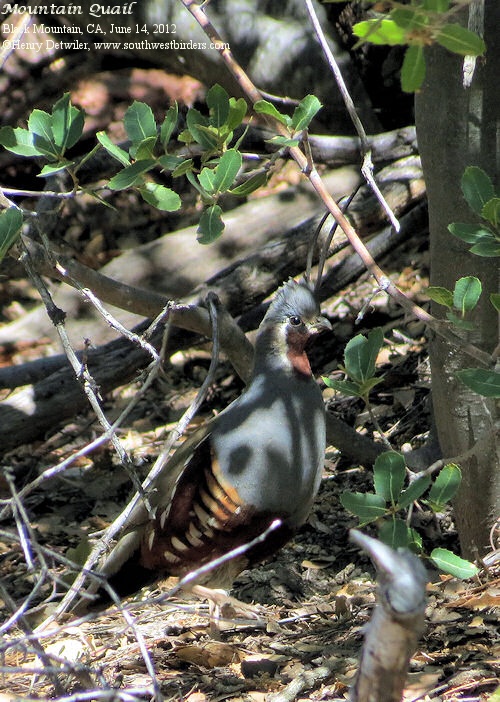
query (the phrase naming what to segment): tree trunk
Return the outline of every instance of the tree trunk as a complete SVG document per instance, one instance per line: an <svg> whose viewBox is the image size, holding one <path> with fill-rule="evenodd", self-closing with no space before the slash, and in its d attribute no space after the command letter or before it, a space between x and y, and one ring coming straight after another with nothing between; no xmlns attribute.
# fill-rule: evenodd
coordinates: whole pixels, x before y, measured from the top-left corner
<svg viewBox="0 0 500 702"><path fill-rule="evenodd" d="M453 290L456 280L462 276L475 275L483 282L483 293L474 319L477 328L472 332L460 332L462 336L491 354L498 343L498 315L489 301L490 293L498 292L499 270L498 258L482 258L468 253L468 246L447 232L448 224L455 221L476 222L460 191L460 180L465 168L470 165L479 166L489 174L498 189L500 182L500 158L498 136L500 128L500 93L498 89L498 77L500 73L500 43L497 36L500 23L500 3L496 0L485 0L484 36L487 46L486 59L478 59L471 87L464 89L462 81L462 59L436 46L428 51L426 81L416 100L417 134L428 195L431 242L431 283ZM484 554L491 526L500 513L500 449L498 437L498 408L495 403L468 390L456 377L456 371L477 365L468 355L438 336L430 342L434 410L442 452L445 457L465 456L460 462L463 474L463 483L455 504L455 517L463 553L470 558ZM435 305L434 314L444 316L443 307ZM461 19L466 24L468 14L464 12Z"/></svg>

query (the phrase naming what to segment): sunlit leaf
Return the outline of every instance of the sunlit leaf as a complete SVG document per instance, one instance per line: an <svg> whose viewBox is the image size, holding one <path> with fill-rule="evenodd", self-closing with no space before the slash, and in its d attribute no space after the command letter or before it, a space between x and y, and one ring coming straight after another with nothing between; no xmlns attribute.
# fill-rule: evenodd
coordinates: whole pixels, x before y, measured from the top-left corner
<svg viewBox="0 0 500 702"><path fill-rule="evenodd" d="M178 116L178 105L176 101L169 108L166 113L165 118L161 126L160 133L160 139L163 146L166 151L172 134L177 124Z"/></svg>
<svg viewBox="0 0 500 702"><path fill-rule="evenodd" d="M378 45L402 45L407 43L406 33L404 29L399 26L391 19L370 19L356 23L353 27L353 32L356 36L373 44Z"/></svg>
<svg viewBox="0 0 500 702"><path fill-rule="evenodd" d="M225 225L222 219L222 210L219 205L216 204L209 207L202 213L197 231L199 244L209 244L211 243L220 237L225 227Z"/></svg>
<svg viewBox="0 0 500 702"><path fill-rule="evenodd" d="M140 180L142 175L153 168L157 164L154 159L138 161L126 167L112 177L108 184L108 187L113 190L121 190L133 186Z"/></svg>
<svg viewBox="0 0 500 702"><path fill-rule="evenodd" d="M5 126L0 129L0 144L9 151L18 155L26 157L31 157L42 156L43 152L36 147L33 142L33 134L27 130L20 128L13 128L9 126Z"/></svg>
<svg viewBox="0 0 500 702"><path fill-rule="evenodd" d="M443 287L437 286L429 286L425 291L428 297L435 302L441 305L443 305L451 309L453 305L453 293L447 289Z"/></svg>
<svg viewBox="0 0 500 702"><path fill-rule="evenodd" d="M243 196L247 196L253 192L267 183L268 174L264 171L260 171L260 172L253 175L244 182L234 188L230 189L229 192L234 195Z"/></svg>
<svg viewBox="0 0 500 702"><path fill-rule="evenodd" d="M118 146L112 142L108 135L103 131L96 133L97 139L106 150L106 151L123 165L126 166L130 165L130 160L127 153L122 149Z"/></svg>
<svg viewBox="0 0 500 702"><path fill-rule="evenodd" d="M421 498L428 488L431 483L431 478L427 476L423 476L410 483L409 487L402 492L398 500L398 508L403 509L407 509L412 503Z"/></svg>
<svg viewBox="0 0 500 702"><path fill-rule="evenodd" d="M479 573L478 569L474 564L459 557L446 549L440 548L435 548L430 555L430 559L440 570L460 579L468 579L474 577Z"/></svg>
<svg viewBox="0 0 500 702"><path fill-rule="evenodd" d="M253 105L255 112L268 115L273 117L286 126L290 126L291 122L291 119L288 115L280 113L275 106L271 103L265 100L259 100Z"/></svg>
<svg viewBox="0 0 500 702"><path fill-rule="evenodd" d="M228 118L230 110L229 100L229 96L226 90L218 84L214 84L208 91L206 97L206 101L210 111L210 123L214 126L218 128L222 127L226 122Z"/></svg>
<svg viewBox="0 0 500 702"><path fill-rule="evenodd" d="M455 496L460 486L462 478L461 470L458 465L451 463L442 468L436 479L431 486L427 500L432 507L434 511L441 511L445 505L451 501Z"/></svg>
<svg viewBox="0 0 500 702"><path fill-rule="evenodd" d="M209 127L209 122L207 118L194 108L189 108L186 118L186 123L190 133L197 143L199 143L205 150L212 150L218 146L218 140L216 135L207 130L200 127Z"/></svg>
<svg viewBox="0 0 500 702"><path fill-rule="evenodd" d="M152 110L150 106L144 103L135 100L125 113L123 121L126 132L133 145L136 145L151 137L157 138L157 129L156 124Z"/></svg>
<svg viewBox="0 0 500 702"><path fill-rule="evenodd" d="M482 290L482 285L480 280L474 276L468 276L460 278L456 283L453 295L453 306L463 314L474 309L478 303Z"/></svg>
<svg viewBox="0 0 500 702"><path fill-rule="evenodd" d="M182 204L179 195L169 188L159 184L148 182L138 189L144 200L149 204L161 211L169 211L169 212L178 210Z"/></svg>
<svg viewBox="0 0 500 702"><path fill-rule="evenodd" d="M361 383L374 375L377 356L383 344L383 332L381 328L375 328L365 337L360 334L350 340L346 346L344 354L344 364L349 376L356 381Z"/></svg>
<svg viewBox="0 0 500 702"><path fill-rule="evenodd" d="M314 117L321 108L322 106L318 98L314 95L308 95L302 99L292 115L291 126L295 131L301 131L307 128Z"/></svg>
<svg viewBox="0 0 500 702"><path fill-rule="evenodd" d="M498 228L500 224L500 198L494 197L486 202L482 209L481 216L488 221L496 228Z"/></svg>
<svg viewBox="0 0 500 702"><path fill-rule="evenodd" d="M84 126L84 112L71 104L69 93L65 93L61 99L56 102L52 110L52 129L54 141L59 149L62 153L76 144L82 135Z"/></svg>

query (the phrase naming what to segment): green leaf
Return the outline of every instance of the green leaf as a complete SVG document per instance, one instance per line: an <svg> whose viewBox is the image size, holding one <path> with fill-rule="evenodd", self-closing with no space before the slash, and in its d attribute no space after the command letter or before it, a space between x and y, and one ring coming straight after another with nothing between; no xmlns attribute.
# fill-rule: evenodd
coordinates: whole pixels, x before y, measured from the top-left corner
<svg viewBox="0 0 500 702"><path fill-rule="evenodd" d="M263 186L267 183L268 174L264 171L260 171L249 178L244 182L234 188L230 189L228 192L234 195L241 196L247 196L259 188Z"/></svg>
<svg viewBox="0 0 500 702"><path fill-rule="evenodd" d="M61 99L57 101L52 110L52 130L54 141L61 153L75 145L82 135L84 126L84 113L73 105L71 105L69 93L65 93Z"/></svg>
<svg viewBox="0 0 500 702"><path fill-rule="evenodd" d="M473 310L476 306L479 300L482 290L482 285L480 280L474 276L467 276L462 278L461 278L456 282L453 294L453 306L460 311L463 316L467 312Z"/></svg>
<svg viewBox="0 0 500 702"><path fill-rule="evenodd" d="M460 486L462 478L461 471L458 465L451 463L445 466L439 473L430 490L426 501L430 504L435 512L442 511L443 507L453 499L457 492Z"/></svg>
<svg viewBox="0 0 500 702"><path fill-rule="evenodd" d="M369 378L364 381L361 385L360 389L362 393L362 397L366 398L370 392L376 385L380 384L384 380L384 376L382 376Z"/></svg>
<svg viewBox="0 0 500 702"><path fill-rule="evenodd" d="M479 572L477 567L473 564L457 556L446 549L440 548L434 549L430 555L430 559L440 570L460 579L468 579L476 576Z"/></svg>
<svg viewBox="0 0 500 702"><path fill-rule="evenodd" d="M417 11L417 9L403 8L402 7L391 10L390 15L391 19L401 28L409 32L424 32L428 31L429 19L426 14Z"/></svg>
<svg viewBox="0 0 500 702"><path fill-rule="evenodd" d="M465 385L478 394L487 397L500 398L500 373L493 370L473 368L469 368L457 372L457 376Z"/></svg>
<svg viewBox="0 0 500 702"><path fill-rule="evenodd" d="M375 45L402 45L407 43L406 32L391 19L371 19L356 23L353 27L353 33L359 38L370 42Z"/></svg>
<svg viewBox="0 0 500 702"><path fill-rule="evenodd" d="M225 227L225 225L221 218L222 212L220 206L215 204L207 208L202 214L197 232L197 238L200 244L209 244L211 243L220 237Z"/></svg>
<svg viewBox="0 0 500 702"><path fill-rule="evenodd" d="M108 135L103 131L96 133L96 136L99 142L106 150L109 154L117 160L123 165L126 166L130 165L130 160L127 153L122 149L118 146L112 142Z"/></svg>
<svg viewBox="0 0 500 702"><path fill-rule="evenodd" d="M236 149L228 149L221 157L217 166L213 168L205 167L198 176L201 185L209 194L213 194L227 191L234 181L242 165L242 156Z"/></svg>
<svg viewBox="0 0 500 702"><path fill-rule="evenodd" d="M0 129L0 144L9 151L18 155L26 157L34 157L43 155L43 153L36 148L33 143L33 134L27 130L20 128L13 128L9 126L5 126Z"/></svg>
<svg viewBox="0 0 500 702"><path fill-rule="evenodd" d="M451 311L447 311L446 316L447 320L456 327L465 331L471 331L475 329L475 325L474 322L466 320L460 317Z"/></svg>
<svg viewBox="0 0 500 702"><path fill-rule="evenodd" d="M131 157L138 161L146 159L154 158L154 154L155 148L157 141L157 137L156 136L152 137L149 137L140 142L135 145L130 146L130 153Z"/></svg>
<svg viewBox="0 0 500 702"><path fill-rule="evenodd" d="M179 177L183 175L187 175L188 173L192 173L193 168L194 164L193 159L184 159L172 172L172 177ZM161 157L160 160L161 163Z"/></svg>
<svg viewBox="0 0 500 702"><path fill-rule="evenodd" d="M43 138L47 143L51 145L54 151L55 147L52 128L52 116L43 110L34 109L30 115L28 121L28 129L33 134Z"/></svg>
<svg viewBox="0 0 500 702"><path fill-rule="evenodd" d="M215 187L218 192L224 192L230 188L234 181L242 165L242 157L240 152L234 149L228 149L221 157L218 164L215 168Z"/></svg>
<svg viewBox="0 0 500 702"><path fill-rule="evenodd" d="M469 55L476 56L483 55L486 49L485 41L477 34L458 24L447 24L439 31L435 37L437 43L452 52L464 56Z"/></svg>
<svg viewBox="0 0 500 702"><path fill-rule="evenodd" d="M195 141L194 137L193 136L188 129L183 129L179 134L177 139L180 143L191 144Z"/></svg>
<svg viewBox="0 0 500 702"><path fill-rule="evenodd" d="M186 122L190 133L196 142L202 146L202 148L210 151L218 147L218 140L216 135L206 130L200 128L209 126L209 122L207 118L194 108L189 108L186 118Z"/></svg>
<svg viewBox="0 0 500 702"><path fill-rule="evenodd" d="M408 548L410 544L413 540L411 531L404 520L397 518L394 518L387 520L380 526L378 534L380 540L387 545L394 549L403 548Z"/></svg>
<svg viewBox="0 0 500 702"><path fill-rule="evenodd" d="M401 454L395 451L386 451L378 456L374 464L374 479L375 493L380 496L386 501L394 505L398 502L405 481L406 473L406 466L404 458Z"/></svg>
<svg viewBox="0 0 500 702"><path fill-rule="evenodd" d="M410 527L409 530L409 540L408 547L413 553L417 554L421 554L423 551L423 541L422 537L415 529Z"/></svg>
<svg viewBox="0 0 500 702"><path fill-rule="evenodd" d="M359 383L352 382L348 380L335 380L327 378L323 378L327 386L340 392L346 395L351 396L362 397L361 384Z"/></svg>
<svg viewBox="0 0 500 702"><path fill-rule="evenodd" d="M479 224L459 223L453 223L448 226L448 231L465 242L473 244L487 238L494 238L492 232L483 225Z"/></svg>
<svg viewBox="0 0 500 702"><path fill-rule="evenodd" d="M495 309L500 312L500 293L491 293L490 296L490 300Z"/></svg>
<svg viewBox="0 0 500 702"><path fill-rule="evenodd" d="M178 105L175 101L174 104L170 106L166 113L165 118L161 126L160 133L160 138L162 145L166 151L172 134L177 124L178 116Z"/></svg>
<svg viewBox="0 0 500 702"><path fill-rule="evenodd" d="M357 382L361 383L373 376L375 371L375 365L378 354L383 344L383 332L381 328L375 328L365 337L360 334L350 340L346 346L344 354L344 361L346 370L349 376Z"/></svg>
<svg viewBox="0 0 500 702"><path fill-rule="evenodd" d="M423 476L410 483L409 487L402 492L398 500L397 508L402 509L407 509L412 503L421 498L428 488L431 483L431 478L427 476Z"/></svg>
<svg viewBox="0 0 500 702"><path fill-rule="evenodd" d="M143 186L138 189L143 199L149 204L162 211L168 211L170 212L178 210L181 206L181 200L178 194L169 188L152 182L148 182Z"/></svg>
<svg viewBox="0 0 500 702"><path fill-rule="evenodd" d="M52 125L52 116L43 110L34 109L31 114L28 121L28 128L32 135L32 142L39 152L50 159L57 159L59 155L59 150L54 140Z"/></svg>
<svg viewBox="0 0 500 702"><path fill-rule="evenodd" d="M231 131L233 130L241 124L247 112L247 104L243 97L236 100L233 96L229 100L229 104L230 108L229 113L226 124L227 129Z"/></svg>
<svg viewBox="0 0 500 702"><path fill-rule="evenodd" d="M219 128L226 124L230 111L229 96L226 90L218 84L214 84L208 91L206 97L206 101L210 111L210 117L209 121L211 125Z"/></svg>
<svg viewBox="0 0 500 702"><path fill-rule="evenodd" d="M314 95L308 95L302 99L297 107L296 107L292 116L291 127L296 131L301 131L307 128L314 117L321 108L322 105L318 98Z"/></svg>
<svg viewBox="0 0 500 702"><path fill-rule="evenodd" d="M156 124L152 110L150 106L144 103L135 100L125 113L123 121L126 132L133 145L136 146L145 140L154 137L156 140L157 134L157 129Z"/></svg>
<svg viewBox="0 0 500 702"><path fill-rule="evenodd" d="M185 159L179 156L164 154L158 158L158 162L161 166L163 170L168 171L172 171L176 168L185 163ZM191 161L191 166L193 162L192 159L188 159Z"/></svg>
<svg viewBox="0 0 500 702"><path fill-rule="evenodd" d="M217 189L216 184L216 174L214 168L204 167L198 176L198 180L203 188L207 193L212 194L216 193Z"/></svg>
<svg viewBox="0 0 500 702"><path fill-rule="evenodd" d="M385 515L387 511L386 507L385 500L378 495L370 493L348 492L343 492L340 496L340 501L344 508L359 518L363 524L377 519Z"/></svg>
<svg viewBox="0 0 500 702"><path fill-rule="evenodd" d="M500 241L492 237L489 239L484 239L479 242L472 247L471 246L470 252L476 255L483 257L496 257L500 256Z"/></svg>
<svg viewBox="0 0 500 702"><path fill-rule="evenodd" d="M428 297L435 302L441 305L443 305L449 308L453 308L453 293L447 289L443 287L437 286L429 286L425 291Z"/></svg>
<svg viewBox="0 0 500 702"><path fill-rule="evenodd" d="M426 71L424 52L423 47L419 45L412 45L406 50L401 71L401 84L403 91L409 93L414 92L420 89L424 80Z"/></svg>
<svg viewBox="0 0 500 702"><path fill-rule="evenodd" d="M434 12L443 13L447 12L449 8L449 0L424 0L423 4L423 8Z"/></svg>
<svg viewBox="0 0 500 702"><path fill-rule="evenodd" d="M112 177L108 184L108 187L113 190L121 190L132 186L138 182L143 174L152 169L156 165L156 161L152 159L138 161L126 167Z"/></svg>
<svg viewBox="0 0 500 702"><path fill-rule="evenodd" d="M490 178L481 168L474 166L468 166L465 170L461 180L461 188L465 199L471 209L478 214L481 215L484 205L495 196L493 185Z"/></svg>
<svg viewBox="0 0 500 702"><path fill-rule="evenodd" d="M202 200L205 205L214 203L214 199L201 185L197 180L193 171L188 169L185 174L187 179L196 190L200 193Z"/></svg>
<svg viewBox="0 0 500 702"><path fill-rule="evenodd" d="M498 228L500 224L500 198L495 197L487 201L482 209L481 216L492 224L496 228Z"/></svg>
<svg viewBox="0 0 500 702"><path fill-rule="evenodd" d="M40 172L37 177L49 177L75 164L74 162L63 159L60 159L57 163L45 165Z"/></svg>
<svg viewBox="0 0 500 702"><path fill-rule="evenodd" d="M266 142L271 144L275 146L284 147L297 147L300 143L300 139L295 139L291 138L281 135L276 135L271 138L266 140Z"/></svg>
<svg viewBox="0 0 500 702"><path fill-rule="evenodd" d="M275 106L271 103L265 100L258 100L254 105L254 111L260 114L265 114L274 118L284 125L289 127L291 124L291 119L288 115L280 113Z"/></svg>
<svg viewBox="0 0 500 702"><path fill-rule="evenodd" d="M13 206L0 212L0 262L2 261L8 251L15 242L21 232L23 221L23 216L21 210Z"/></svg>

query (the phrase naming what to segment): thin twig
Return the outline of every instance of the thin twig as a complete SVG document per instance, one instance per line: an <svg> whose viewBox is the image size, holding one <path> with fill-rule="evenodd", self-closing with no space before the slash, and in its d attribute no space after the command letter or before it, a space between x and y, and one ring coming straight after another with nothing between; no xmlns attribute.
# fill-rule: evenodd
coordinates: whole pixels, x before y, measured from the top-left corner
<svg viewBox="0 0 500 702"><path fill-rule="evenodd" d="M388 216L389 220L396 231L399 231L400 225L394 213L387 202L376 182L373 175L372 151L370 143L365 130L356 110L355 106L336 60L329 46L314 8L312 0L304 0L316 34L328 63L333 74L349 115L353 123L361 142L361 146L363 161L361 172Z"/></svg>
<svg viewBox="0 0 500 702"><path fill-rule="evenodd" d="M80 382L91 406L98 420L105 432L109 432L111 442L122 464L127 471L137 491L141 490L140 482L135 472L133 464L128 454L116 434L111 432L111 426L101 407L98 395L98 387L85 364L80 362L70 342L64 323L65 313L56 306L48 289L31 262L31 256L25 247L21 258L30 277L36 286L46 307L48 315L55 327L68 360L74 371L76 377Z"/></svg>
<svg viewBox="0 0 500 702"><path fill-rule="evenodd" d="M215 296L211 295L207 301L212 321L214 345L210 366L206 377L195 398L170 434L163 448L148 475L142 483L141 490L137 492L121 513L108 528L103 536L97 543L88 557L82 571L76 579L58 607L56 613L42 624L45 626L70 608L75 598L79 596L88 575L105 551L109 549L109 544L124 527L137 507L156 479L165 468L173 445L183 435L205 398L209 388L213 381L215 372L218 362L219 345L218 328L216 321L216 307Z"/></svg>

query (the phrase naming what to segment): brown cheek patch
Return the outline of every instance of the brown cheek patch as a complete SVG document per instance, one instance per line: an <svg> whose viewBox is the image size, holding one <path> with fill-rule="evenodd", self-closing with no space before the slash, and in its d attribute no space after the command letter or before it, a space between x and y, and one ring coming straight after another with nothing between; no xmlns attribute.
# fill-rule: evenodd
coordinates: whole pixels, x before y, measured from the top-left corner
<svg viewBox="0 0 500 702"><path fill-rule="evenodd" d="M312 373L308 358L305 349L306 344L309 338L309 334L307 332L289 329L287 333L286 341L287 345L287 357L294 369L301 375L306 376L310 376Z"/></svg>

